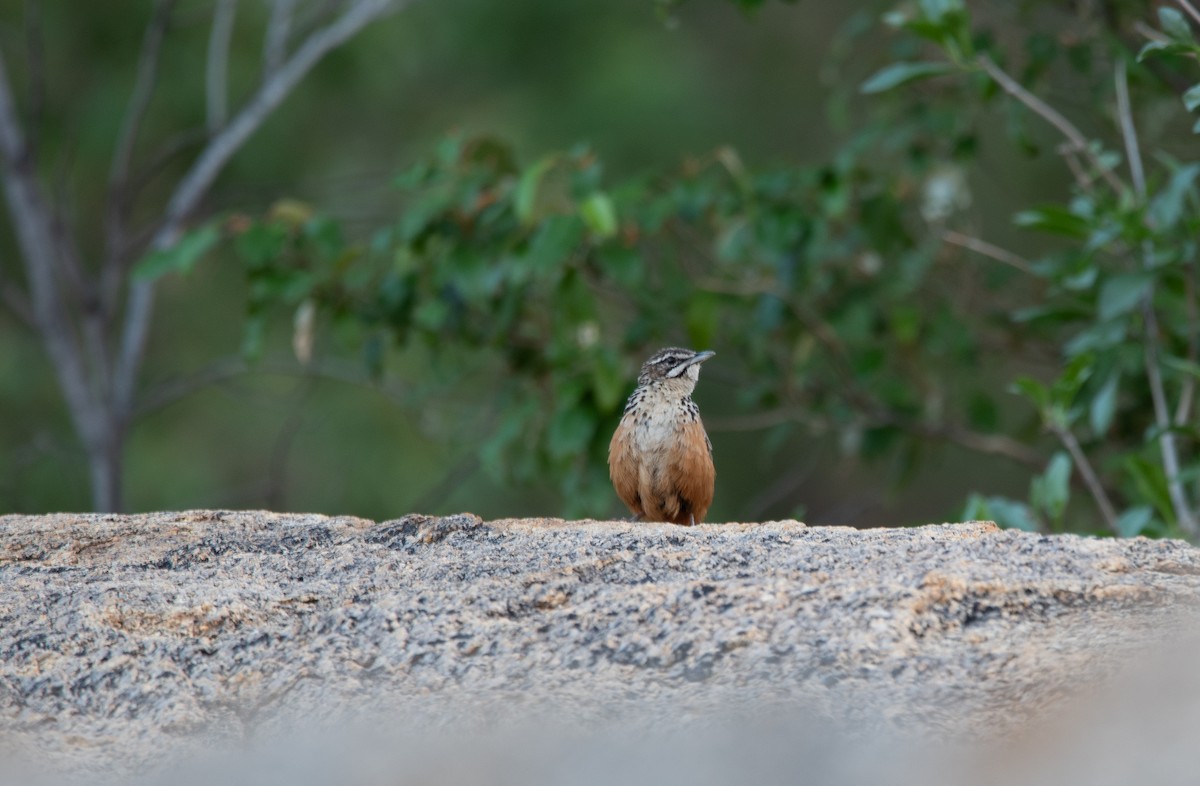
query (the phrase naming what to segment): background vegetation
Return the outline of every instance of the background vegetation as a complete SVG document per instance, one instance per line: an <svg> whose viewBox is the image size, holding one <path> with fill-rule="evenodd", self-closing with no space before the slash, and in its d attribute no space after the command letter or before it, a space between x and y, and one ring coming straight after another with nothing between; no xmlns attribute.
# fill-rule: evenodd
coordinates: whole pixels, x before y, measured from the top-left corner
<svg viewBox="0 0 1200 786"><path fill-rule="evenodd" d="M0 280L7 308L0 311L0 507L10 510L267 506L388 517L413 510L605 516L621 512L605 478L604 450L641 358L669 342L716 349L697 393L719 464L714 520L801 516L814 523L899 524L977 515L1028 528L1195 535L1196 216L1194 11L1187 2L1153 13L1141 4L972 3L931 0L912 4L608 3L585 9L547 2L425 4L217 1L96 8L29 2L3 11L0 44L25 145L5 144L10 223L0 223ZM188 203L179 192L307 45L358 12L371 18L326 48ZM50 269L87 382L72 408L33 280ZM53 262L38 268L20 231L21 182L39 184L54 220L45 222ZM118 175L131 104L156 29L162 38L125 179ZM127 391L118 382L139 291L158 296ZM281 12L294 22L278 44Z"/></svg>

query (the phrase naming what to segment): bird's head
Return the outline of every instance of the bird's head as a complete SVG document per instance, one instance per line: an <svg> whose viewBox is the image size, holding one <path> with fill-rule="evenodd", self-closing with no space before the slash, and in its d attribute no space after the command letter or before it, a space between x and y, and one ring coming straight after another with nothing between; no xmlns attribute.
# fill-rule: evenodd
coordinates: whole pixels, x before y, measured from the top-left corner
<svg viewBox="0 0 1200 786"><path fill-rule="evenodd" d="M672 387L679 387L685 394L691 394L699 377L700 365L716 353L709 351L696 351L680 348L665 348L652 355L642 366L638 379L638 386L657 385L666 385Z"/></svg>

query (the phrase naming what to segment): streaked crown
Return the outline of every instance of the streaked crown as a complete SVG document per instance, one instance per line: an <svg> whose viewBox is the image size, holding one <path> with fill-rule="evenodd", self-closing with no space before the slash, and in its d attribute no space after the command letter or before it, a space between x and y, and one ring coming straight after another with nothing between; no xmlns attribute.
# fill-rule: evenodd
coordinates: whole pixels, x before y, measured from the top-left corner
<svg viewBox="0 0 1200 786"><path fill-rule="evenodd" d="M711 351L696 351L682 348L672 347L659 350L643 364L638 379L639 386L663 380L675 379L685 376L694 381L698 378L699 364L716 354Z"/></svg>

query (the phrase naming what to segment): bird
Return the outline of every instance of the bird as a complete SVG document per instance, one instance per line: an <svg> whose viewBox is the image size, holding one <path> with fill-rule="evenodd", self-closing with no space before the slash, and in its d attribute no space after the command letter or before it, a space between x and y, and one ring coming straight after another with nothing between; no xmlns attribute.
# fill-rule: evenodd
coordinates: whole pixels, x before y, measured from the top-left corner
<svg viewBox="0 0 1200 786"><path fill-rule="evenodd" d="M692 525L702 521L713 499L715 475L711 443L703 426L697 406L691 397L697 383L701 364L713 356L715 352L669 347L656 352L642 365L636 388L628 399L624 412L610 443L608 460L610 476L617 494L630 510L636 520Z"/></svg>

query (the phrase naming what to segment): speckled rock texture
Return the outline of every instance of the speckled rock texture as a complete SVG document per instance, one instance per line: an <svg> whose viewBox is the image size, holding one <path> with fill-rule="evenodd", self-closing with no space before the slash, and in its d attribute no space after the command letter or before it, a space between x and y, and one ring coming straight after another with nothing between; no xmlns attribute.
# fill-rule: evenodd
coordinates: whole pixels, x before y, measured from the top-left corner
<svg viewBox="0 0 1200 786"><path fill-rule="evenodd" d="M0 739L15 756L33 757L55 770L121 776L154 771L185 751L244 743L267 729L302 723L310 729L376 713L418 730L440 725L482 729L545 711L576 730L622 718L649 727L693 723L727 709L802 708L805 717L848 734L997 738L1023 729L1070 696L1101 683L1137 653L1168 637L1192 614L1200 582L1200 551L1180 541L1109 540L1003 531L981 522L897 529L810 528L794 521L696 526L532 519L485 522L470 514L439 518L416 515L379 523L355 518L257 512L197 511L133 516L68 515L0 517Z"/></svg>

